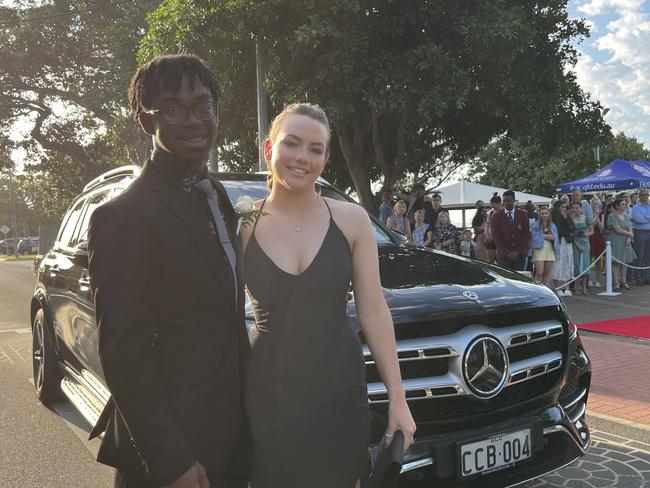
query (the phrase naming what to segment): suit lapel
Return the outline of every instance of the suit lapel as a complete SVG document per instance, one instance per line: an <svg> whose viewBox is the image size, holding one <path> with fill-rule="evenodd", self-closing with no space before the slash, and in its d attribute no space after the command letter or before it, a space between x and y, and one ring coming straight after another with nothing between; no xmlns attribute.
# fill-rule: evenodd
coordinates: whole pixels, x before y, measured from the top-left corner
<svg viewBox="0 0 650 488"><path fill-rule="evenodd" d="M202 217L201 213L193 200L191 195L167 181L147 164L142 176L153 190L158 194L161 201L178 219L186 229L188 233L193 239L211 266L217 267L217 253L210 239L208 224Z"/></svg>
<svg viewBox="0 0 650 488"><path fill-rule="evenodd" d="M213 185L218 195L221 208L229 235L235 251L236 257L236 267L238 290L237 289L238 299L238 303L242 304L244 299L243 257L243 248L240 235L237 235L237 221L238 219L226 190L220 182L213 179Z"/></svg>

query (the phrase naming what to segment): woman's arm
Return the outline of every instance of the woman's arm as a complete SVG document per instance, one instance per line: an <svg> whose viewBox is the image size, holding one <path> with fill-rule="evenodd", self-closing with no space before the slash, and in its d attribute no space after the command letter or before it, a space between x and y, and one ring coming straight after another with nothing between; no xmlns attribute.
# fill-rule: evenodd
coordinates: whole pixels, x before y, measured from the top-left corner
<svg viewBox="0 0 650 488"><path fill-rule="evenodd" d="M612 228L617 234L629 237L634 234L624 229L617 223L612 223Z"/></svg>
<svg viewBox="0 0 650 488"><path fill-rule="evenodd" d="M425 247L429 247L431 244L433 238L433 234L431 230L427 230L425 236L426 234L426 238L423 245Z"/></svg>
<svg viewBox="0 0 650 488"><path fill-rule="evenodd" d="M357 314L363 331L382 379L388 390L389 404L389 422L387 434L391 435L396 430L402 430L405 437L405 449L411 443L416 427L405 398L396 349L396 343L392 318L381 289L378 260L377 244L368 216L362 207L346 203L344 210L346 214L342 220L346 234L350 235L353 266L353 285Z"/></svg>
<svg viewBox="0 0 650 488"><path fill-rule="evenodd" d="M385 224L387 228L392 230L392 216L389 216L386 223Z"/></svg>
<svg viewBox="0 0 650 488"><path fill-rule="evenodd" d="M406 225L408 242L413 243L414 243L411 227L410 221L405 217L406 221ZM373 234L373 238L374 240L374 236Z"/></svg>

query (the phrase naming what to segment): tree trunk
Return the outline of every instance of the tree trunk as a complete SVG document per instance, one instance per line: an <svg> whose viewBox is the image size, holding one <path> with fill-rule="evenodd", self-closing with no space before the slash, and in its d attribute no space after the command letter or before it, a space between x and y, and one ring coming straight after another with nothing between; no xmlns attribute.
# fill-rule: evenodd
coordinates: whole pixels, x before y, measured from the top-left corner
<svg viewBox="0 0 650 488"><path fill-rule="evenodd" d="M344 129L336 131L348 171L354 184L361 205L369 211L374 211L374 196L371 189L371 183L364 160L364 146L363 141L365 133L365 129L361 123L355 122L352 131L352 136Z"/></svg>

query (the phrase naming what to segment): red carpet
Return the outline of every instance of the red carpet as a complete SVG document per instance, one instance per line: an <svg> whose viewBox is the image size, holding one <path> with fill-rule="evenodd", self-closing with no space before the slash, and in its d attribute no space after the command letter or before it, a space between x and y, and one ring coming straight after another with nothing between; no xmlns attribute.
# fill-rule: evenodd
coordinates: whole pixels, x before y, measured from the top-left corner
<svg viewBox="0 0 650 488"><path fill-rule="evenodd" d="M595 322L591 323L578 325L578 328L590 331L600 332L617 335L634 337L646 339L650 339L650 315L643 316Z"/></svg>

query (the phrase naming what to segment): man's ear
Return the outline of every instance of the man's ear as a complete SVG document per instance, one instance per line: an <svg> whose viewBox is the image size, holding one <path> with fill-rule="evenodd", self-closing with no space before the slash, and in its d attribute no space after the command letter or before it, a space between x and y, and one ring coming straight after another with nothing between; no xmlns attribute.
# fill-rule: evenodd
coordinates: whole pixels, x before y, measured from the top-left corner
<svg viewBox="0 0 650 488"><path fill-rule="evenodd" d="M138 114L138 120L144 132L149 135L153 135L155 131L154 123L153 122L153 118L149 114L143 113Z"/></svg>

